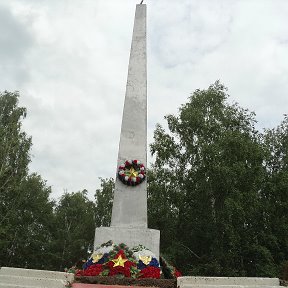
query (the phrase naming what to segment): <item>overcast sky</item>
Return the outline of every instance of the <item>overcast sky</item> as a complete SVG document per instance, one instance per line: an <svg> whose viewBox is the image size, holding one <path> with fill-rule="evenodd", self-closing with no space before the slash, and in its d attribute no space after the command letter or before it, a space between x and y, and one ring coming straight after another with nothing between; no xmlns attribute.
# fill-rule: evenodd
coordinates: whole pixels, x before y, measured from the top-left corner
<svg viewBox="0 0 288 288"><path fill-rule="evenodd" d="M33 138L31 172L36 171L52 186L52 197L58 200L65 189L69 192L88 189L91 200L99 183L98 177L114 177L115 173L124 96L135 9L140 0L0 0L0 90L20 91L20 105L25 106L29 112L22 128ZM156 123L164 123L164 115L177 112L180 105L185 103L191 92L198 88L204 89L218 79L229 88L230 101L236 101L243 107L256 112L259 130L264 127L270 128L279 124L288 109L288 0L147 0L148 28L148 144L152 141Z"/></svg>

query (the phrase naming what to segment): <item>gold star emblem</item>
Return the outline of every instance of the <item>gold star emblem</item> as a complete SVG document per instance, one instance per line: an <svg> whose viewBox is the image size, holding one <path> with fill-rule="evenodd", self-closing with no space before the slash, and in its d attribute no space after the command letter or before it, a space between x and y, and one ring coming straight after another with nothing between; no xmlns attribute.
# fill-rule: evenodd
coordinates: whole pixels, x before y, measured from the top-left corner
<svg viewBox="0 0 288 288"><path fill-rule="evenodd" d="M131 177L137 177L138 175L138 173L132 166L129 171Z"/></svg>
<svg viewBox="0 0 288 288"><path fill-rule="evenodd" d="M124 267L124 263L129 260L125 259L123 259L121 255L118 255L120 256L116 259L112 259L112 260L114 263L113 267L121 266Z"/></svg>
<svg viewBox="0 0 288 288"><path fill-rule="evenodd" d="M140 260L146 265L147 265L151 262L152 258L151 256L141 256L140 254L139 259Z"/></svg>
<svg viewBox="0 0 288 288"><path fill-rule="evenodd" d="M92 261L93 263L97 263L103 256L103 254L93 254L92 257Z"/></svg>

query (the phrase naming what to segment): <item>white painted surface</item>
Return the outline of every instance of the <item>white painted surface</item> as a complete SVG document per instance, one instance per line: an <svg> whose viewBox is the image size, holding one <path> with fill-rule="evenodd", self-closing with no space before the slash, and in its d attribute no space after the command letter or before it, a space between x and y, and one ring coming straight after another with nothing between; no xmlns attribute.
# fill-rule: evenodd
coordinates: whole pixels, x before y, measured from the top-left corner
<svg viewBox="0 0 288 288"><path fill-rule="evenodd" d="M3 283L5 284L0 283L0 288L34 288L38 286L31 286L21 285L11 284L7 284ZM41 287L44 288L46 287Z"/></svg>
<svg viewBox="0 0 288 288"><path fill-rule="evenodd" d="M132 160L137 159L147 166L147 66L146 43L146 4L136 5L136 10L129 64L125 100L123 112L117 167L124 163L127 160ZM134 187L125 185L116 176L112 214L111 227L101 227L96 229L95 234L94 248L110 240L117 244L124 243L131 248L142 244L150 250L159 258L160 231L147 228L147 182L146 180L139 185Z"/></svg>
<svg viewBox="0 0 288 288"><path fill-rule="evenodd" d="M159 252L160 232L159 230L149 229L138 229L134 228L134 229L129 228L117 227L100 227L96 228L95 235L94 250L98 246L109 241L113 239L117 239L117 244L124 243L131 248L140 244L144 245L146 247L150 250L156 255L157 259L159 259Z"/></svg>
<svg viewBox="0 0 288 288"><path fill-rule="evenodd" d="M269 278L247 277L194 277L190 276L188 277L181 277L177 278L177 286L181 288L202 288L206 287L213 288L213 287L218 288L250 288L257 287L255 288L279 287L280 283L278 278Z"/></svg>
<svg viewBox="0 0 288 288"><path fill-rule="evenodd" d="M127 160L137 159L147 166L147 67L146 44L146 4L136 6L135 20L132 41L129 64L125 100L123 113L120 140L117 167L124 163ZM147 184L146 180L139 185L134 187L125 185L116 177L111 226L115 227L138 228L147 228Z"/></svg>
<svg viewBox="0 0 288 288"><path fill-rule="evenodd" d="M9 267L2 267L0 270L0 275L4 275L19 276L28 277L45 278L49 278L62 280L66 280L66 279L70 280L70 281L74 279L74 274L70 273L61 272L44 270L28 269Z"/></svg>
<svg viewBox="0 0 288 288"><path fill-rule="evenodd" d="M70 273L66 275L66 273L62 272L50 271L29 269L2 267L0 270L0 287L19 288L27 288L31 287L38 288L65 288L66 280L73 281L75 275Z"/></svg>
<svg viewBox="0 0 288 288"><path fill-rule="evenodd" d="M63 280L47 278L25 277L21 276L1 275L0 276L0 283L11 284L21 285L32 286L50 288L61 288L65 287L65 283L67 283Z"/></svg>

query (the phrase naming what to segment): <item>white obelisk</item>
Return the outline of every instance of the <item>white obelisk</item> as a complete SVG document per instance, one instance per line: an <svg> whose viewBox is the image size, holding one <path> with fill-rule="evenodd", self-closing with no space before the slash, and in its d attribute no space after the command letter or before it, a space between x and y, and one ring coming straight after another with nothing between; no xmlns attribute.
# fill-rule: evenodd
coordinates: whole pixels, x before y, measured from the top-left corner
<svg viewBox="0 0 288 288"><path fill-rule="evenodd" d="M125 100L123 112L118 158L117 167L126 161L136 159L142 162L146 168L147 160L147 66L146 43L146 4L140 4L136 6L134 26L129 64ZM145 246L159 256L159 251L160 231L147 228L147 184L146 180L137 186L128 186L122 183L116 175L111 227L102 227L96 228L94 247L111 240L116 243L124 243L131 247L141 244Z"/></svg>
<svg viewBox="0 0 288 288"><path fill-rule="evenodd" d="M146 167L147 161L147 68L146 45L146 5L137 5L130 57L126 90L119 147L118 162L118 166L128 160L135 159L140 160ZM116 177L111 226L147 228L147 182L145 181L139 185L134 187L125 185Z"/></svg>

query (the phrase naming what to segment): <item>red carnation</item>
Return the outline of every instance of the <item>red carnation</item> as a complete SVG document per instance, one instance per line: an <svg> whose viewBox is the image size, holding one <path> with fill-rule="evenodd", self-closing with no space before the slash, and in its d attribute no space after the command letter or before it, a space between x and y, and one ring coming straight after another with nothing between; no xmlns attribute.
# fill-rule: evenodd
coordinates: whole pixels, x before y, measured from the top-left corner
<svg viewBox="0 0 288 288"><path fill-rule="evenodd" d="M173 272L174 277L176 277L177 278L182 276L182 273L175 268L174 270L174 274Z"/></svg>
<svg viewBox="0 0 288 288"><path fill-rule="evenodd" d="M160 268L155 267L151 266L149 266L141 270L141 274L139 278L155 278L159 279L160 277Z"/></svg>
<svg viewBox="0 0 288 288"><path fill-rule="evenodd" d="M84 269L83 276L98 276L103 270L103 265L101 264L94 264L90 266L85 270Z"/></svg>
<svg viewBox="0 0 288 288"><path fill-rule="evenodd" d="M121 256L122 259L126 259L127 261L126 261L123 263L124 267L120 265L118 265L114 267L115 263L112 260L108 262L107 265L109 268L109 276L113 276L119 274L121 274L125 276L126 277L131 277L131 273L130 270L131 266L136 266L135 263L132 262L128 260L127 259L127 258L123 250L120 250L114 258L113 260L116 259L117 259Z"/></svg>
<svg viewBox="0 0 288 288"><path fill-rule="evenodd" d="M137 164L137 160L133 160L133 163L136 164Z"/></svg>
<svg viewBox="0 0 288 288"><path fill-rule="evenodd" d="M131 275L130 268L126 267L118 266L116 267L114 267L110 268L109 276L113 276L119 274L121 274L125 276L126 277L131 277Z"/></svg>
<svg viewBox="0 0 288 288"><path fill-rule="evenodd" d="M78 269L75 274L75 276L83 276L84 271L79 269Z"/></svg>

